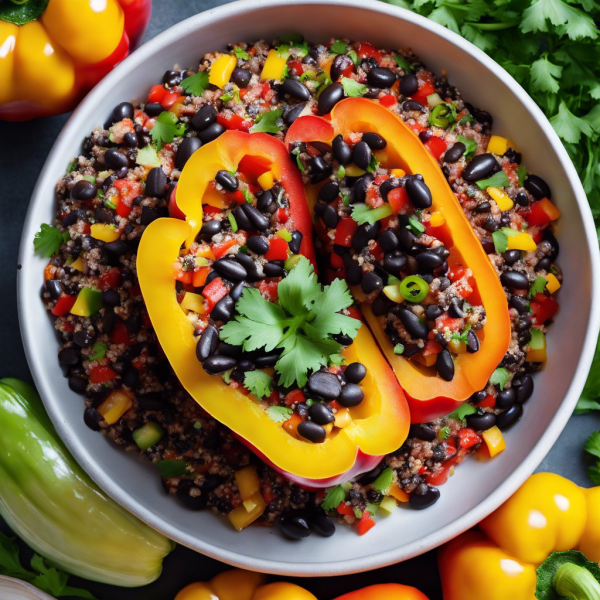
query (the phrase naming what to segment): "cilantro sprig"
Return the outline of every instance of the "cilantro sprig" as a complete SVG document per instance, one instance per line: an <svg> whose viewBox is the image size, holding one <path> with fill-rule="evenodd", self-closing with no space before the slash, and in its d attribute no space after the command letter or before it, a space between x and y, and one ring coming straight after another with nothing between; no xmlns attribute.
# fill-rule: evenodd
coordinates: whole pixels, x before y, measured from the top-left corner
<svg viewBox="0 0 600 600"><path fill-rule="evenodd" d="M326 511L334 510L344 501L346 496L346 492L342 485L335 486L337 487L329 489L322 503L321 504L321 508Z"/></svg>
<svg viewBox="0 0 600 600"><path fill-rule="evenodd" d="M253 395L260 399L267 397L271 394L273 387L272 378L266 373L262 371L250 371L245 374L244 382L244 386L250 390Z"/></svg>
<svg viewBox="0 0 600 600"><path fill-rule="evenodd" d="M67 241L70 238L68 232L62 233L55 227L44 223L40 226L40 230L34 235L34 249L36 253L43 257L48 258L57 253L62 243Z"/></svg>
<svg viewBox="0 0 600 600"><path fill-rule="evenodd" d="M206 71L202 72L199 72L191 76L186 78L181 82L181 86L186 93L196 96L201 96L207 88L209 84L209 73Z"/></svg>
<svg viewBox="0 0 600 600"><path fill-rule="evenodd" d="M262 348L268 353L276 348L283 350L275 366L281 384L287 387L295 384L301 387L306 384L309 373L330 364L333 356L338 355L342 347L332 336L341 333L355 338L361 322L338 312L352 305L353 301L345 281L337 279L323 289L319 283L312 264L303 256L278 287L279 304L272 303L263 298L258 289L248 287L236 304L238 316L221 328L220 338L231 344L240 345L248 352Z"/></svg>
<svg viewBox="0 0 600 600"><path fill-rule="evenodd" d="M251 134L260 132L267 133L277 133L282 130L283 123L281 119L282 113L282 109L275 109L258 116L254 124L250 129Z"/></svg>
<svg viewBox="0 0 600 600"><path fill-rule="evenodd" d="M167 111L163 111L158 117L150 133L157 150L159 150L167 143L171 143L175 136L182 136L185 132L187 126L183 123L179 124L177 117L174 113Z"/></svg>

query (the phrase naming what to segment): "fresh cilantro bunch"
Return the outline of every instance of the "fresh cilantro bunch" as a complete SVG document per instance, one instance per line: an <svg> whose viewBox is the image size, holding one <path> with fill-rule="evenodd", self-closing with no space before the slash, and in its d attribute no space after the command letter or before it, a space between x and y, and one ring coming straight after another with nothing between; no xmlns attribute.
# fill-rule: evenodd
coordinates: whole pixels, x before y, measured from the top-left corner
<svg viewBox="0 0 600 600"><path fill-rule="evenodd" d="M279 304L266 301L257 288L246 288L236 304L237 317L222 327L220 338L233 345L241 345L248 352L264 348L264 352L270 352L277 348L283 350L275 366L282 385L288 387L295 384L301 387L306 384L309 373L327 365L335 363L342 346L331 337L341 333L355 338L361 322L338 312L352 305L353 299L344 280L336 279L328 286L321 288L311 263L303 256L278 287Z"/></svg>

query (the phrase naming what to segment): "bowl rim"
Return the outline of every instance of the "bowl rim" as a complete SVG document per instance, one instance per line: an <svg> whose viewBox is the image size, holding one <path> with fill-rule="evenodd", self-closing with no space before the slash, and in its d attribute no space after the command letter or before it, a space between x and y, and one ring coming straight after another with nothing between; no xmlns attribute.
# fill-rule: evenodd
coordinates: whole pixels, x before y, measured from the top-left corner
<svg viewBox="0 0 600 600"><path fill-rule="evenodd" d="M402 8L381 2L369 2L367 7L362 0L302 0L304 5L330 5L353 8L390 15L423 28L468 52L488 71L492 70L503 83L517 90L522 105L552 143L553 150L563 165L582 217L586 245L591 267L591 305L588 326L577 367L567 392L549 425L536 444L515 470L489 495L461 517L423 538L387 551L352 560L311 563L308 568L301 563L280 562L252 557L208 543L169 524L111 481L110 475L99 469L85 445L72 436L68 424L59 419L56 412L60 403L59 394L53 393L54 384L35 363L29 348L34 343L36 326L26 318L28 300L26 293L28 277L20 270L17 274L17 296L20 331L27 359L34 381L57 431L77 461L104 492L147 524L179 543L225 563L252 570L290 576L328 576L368 571L414 557L438 546L473 526L494 510L516 491L542 461L564 428L583 389L592 361L600 328L600 256L591 211L579 177L561 141L541 110L512 76L478 48L457 34L430 20ZM90 109L102 103L104 89L117 84L129 71L142 66L162 48L168 47L182 35L208 27L212 24L234 15L251 13L258 8L298 5L298 0L262 0L257 4L252 0L237 1L204 11L170 27L141 46L100 81L75 110L66 123L47 157L32 194L24 225L19 251L19 264L26 264L31 254L31 238L40 225L34 221L34 206L41 202L49 186L56 185L50 175L56 162L62 162L70 147L63 134L66 130L80 127Z"/></svg>

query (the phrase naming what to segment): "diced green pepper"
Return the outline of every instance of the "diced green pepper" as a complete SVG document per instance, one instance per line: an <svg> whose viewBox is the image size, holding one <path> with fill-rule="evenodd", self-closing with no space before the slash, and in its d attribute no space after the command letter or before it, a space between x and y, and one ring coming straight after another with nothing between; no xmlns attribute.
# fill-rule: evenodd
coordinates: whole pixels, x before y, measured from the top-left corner
<svg viewBox="0 0 600 600"><path fill-rule="evenodd" d="M84 317L88 317L98 312L102 307L101 291L90 288L82 288L78 295L75 303L70 311L72 314Z"/></svg>
<svg viewBox="0 0 600 600"><path fill-rule="evenodd" d="M293 269L299 261L300 260L302 255L298 254L299 255L293 255L289 257L285 260L284 267L285 270L289 271Z"/></svg>
<svg viewBox="0 0 600 600"><path fill-rule="evenodd" d="M143 451L158 443L164 435L164 431L157 423L149 422L133 432L132 436L139 448Z"/></svg>

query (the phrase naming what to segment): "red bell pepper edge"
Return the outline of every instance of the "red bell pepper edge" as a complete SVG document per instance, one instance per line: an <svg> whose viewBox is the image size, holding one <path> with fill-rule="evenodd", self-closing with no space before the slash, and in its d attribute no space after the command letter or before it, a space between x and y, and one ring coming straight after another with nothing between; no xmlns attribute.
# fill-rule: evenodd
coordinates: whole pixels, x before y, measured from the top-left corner
<svg viewBox="0 0 600 600"><path fill-rule="evenodd" d="M132 50L138 47L141 42L151 17L152 9L152 4L151 0L118 0L124 13L125 21L125 30L130 41L130 46Z"/></svg>

